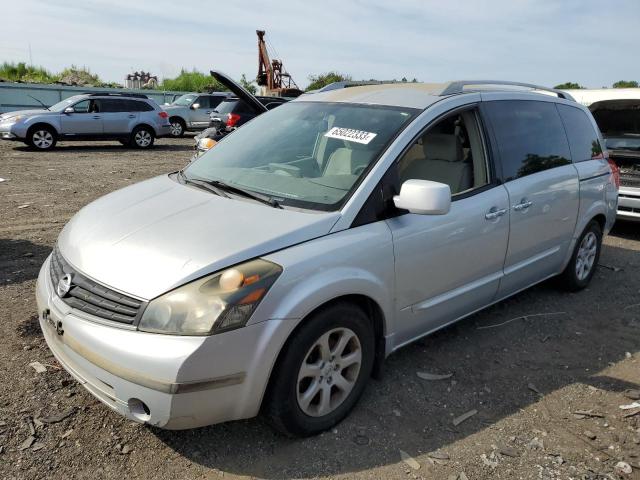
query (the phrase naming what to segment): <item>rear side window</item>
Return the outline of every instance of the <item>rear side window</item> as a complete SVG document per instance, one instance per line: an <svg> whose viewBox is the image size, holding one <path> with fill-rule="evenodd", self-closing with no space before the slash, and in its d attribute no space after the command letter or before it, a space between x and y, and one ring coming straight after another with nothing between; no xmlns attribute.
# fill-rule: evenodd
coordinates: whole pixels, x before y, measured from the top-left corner
<svg viewBox="0 0 640 480"><path fill-rule="evenodd" d="M580 109L568 105L558 104L557 107L565 127L568 139L573 161L578 162L598 158L602 158L602 150L598 136L588 116Z"/></svg>
<svg viewBox="0 0 640 480"><path fill-rule="evenodd" d="M125 100L126 103L127 101L128 107L128 111L135 112L153 111L153 107L147 103L143 101L129 100Z"/></svg>
<svg viewBox="0 0 640 480"><path fill-rule="evenodd" d="M554 103L549 102L520 100L507 100L485 102L485 110L493 127L501 160L504 180L512 180L552 168L572 163L569 147L563 125Z"/></svg>
<svg viewBox="0 0 640 480"><path fill-rule="evenodd" d="M101 108L101 112L105 113L128 112L134 112L149 111L153 110L153 107L145 102L127 99L101 99L100 102Z"/></svg>

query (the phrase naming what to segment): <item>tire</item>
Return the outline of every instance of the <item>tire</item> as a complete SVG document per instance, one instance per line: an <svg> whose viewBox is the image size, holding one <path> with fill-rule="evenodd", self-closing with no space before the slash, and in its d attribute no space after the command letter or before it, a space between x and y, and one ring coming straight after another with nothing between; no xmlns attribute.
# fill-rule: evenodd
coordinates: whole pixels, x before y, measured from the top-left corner
<svg viewBox="0 0 640 480"><path fill-rule="evenodd" d="M285 347L273 372L263 411L273 427L286 435L302 437L316 434L335 426L349 413L361 396L372 370L375 353L375 340L372 324L363 311L354 304L341 302L329 306L313 314L292 336Z"/></svg>
<svg viewBox="0 0 640 480"><path fill-rule="evenodd" d="M42 151L47 151L53 149L57 142L57 133L53 128L45 125L36 125L27 134L27 143L31 148Z"/></svg>
<svg viewBox="0 0 640 480"><path fill-rule="evenodd" d="M177 117L172 117L169 121L171 126L170 131L170 137L175 138L179 138L183 137L186 129L186 124L181 118Z"/></svg>
<svg viewBox="0 0 640 480"><path fill-rule="evenodd" d="M143 149L151 148L154 143L155 137L154 133L152 129L146 126L139 126L134 129L132 133L129 141L129 145L134 148Z"/></svg>
<svg viewBox="0 0 640 480"><path fill-rule="evenodd" d="M591 221L587 226L577 241L571 258L567 266L563 272L559 277L562 287L569 291L578 291L585 288L590 282L597 268L602 244L602 229L599 223L595 221Z"/></svg>

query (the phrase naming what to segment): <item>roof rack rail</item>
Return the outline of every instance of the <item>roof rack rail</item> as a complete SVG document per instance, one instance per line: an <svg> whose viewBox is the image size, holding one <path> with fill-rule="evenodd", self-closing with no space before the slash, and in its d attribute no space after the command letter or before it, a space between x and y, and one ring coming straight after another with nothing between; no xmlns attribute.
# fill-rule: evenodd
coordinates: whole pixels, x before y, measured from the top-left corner
<svg viewBox="0 0 640 480"><path fill-rule="evenodd" d="M394 83L399 83L401 82L381 81L340 81L338 82L334 82L314 91L316 93L324 92L339 89L352 87L372 85L376 85Z"/></svg>
<svg viewBox="0 0 640 480"><path fill-rule="evenodd" d="M95 96L117 96L128 97L148 99L149 97L144 94L135 93L121 92L85 92L84 95Z"/></svg>
<svg viewBox="0 0 640 480"><path fill-rule="evenodd" d="M511 86L527 88L533 90L538 90L545 91L556 94L560 98L568 100L575 101L573 97L566 92L560 90L528 83L508 81L492 80L471 80L467 81L455 81L451 82L444 88L440 94L441 96L465 93L464 87L471 86L491 85L496 86Z"/></svg>

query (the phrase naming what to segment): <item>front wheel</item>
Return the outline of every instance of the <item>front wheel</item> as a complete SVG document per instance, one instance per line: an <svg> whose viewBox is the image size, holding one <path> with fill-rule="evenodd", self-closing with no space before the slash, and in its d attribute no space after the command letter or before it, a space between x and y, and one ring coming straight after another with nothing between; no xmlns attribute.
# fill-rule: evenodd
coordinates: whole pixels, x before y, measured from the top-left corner
<svg viewBox="0 0 640 480"><path fill-rule="evenodd" d="M27 134L27 144L31 147L35 149L44 151L53 149L55 147L57 140L56 132L52 128L45 126L36 126Z"/></svg>
<svg viewBox="0 0 640 480"><path fill-rule="evenodd" d="M282 355L269 388L265 412L272 425L281 432L291 436L306 436L316 434L330 428L342 420L354 406L362 393L373 368L375 345L372 324L362 310L355 305L347 303L337 303L321 310L308 319L289 341Z"/></svg>
<svg viewBox="0 0 640 480"><path fill-rule="evenodd" d="M563 287L570 291L577 291L583 289L588 285L596 270L601 250L602 240L602 230L598 222L592 221L587 226L578 240L569 263L560 277Z"/></svg>
<svg viewBox="0 0 640 480"><path fill-rule="evenodd" d="M183 137L185 130L185 122L181 119L173 116L170 120L170 133L171 137L178 138Z"/></svg>
<svg viewBox="0 0 640 480"><path fill-rule="evenodd" d="M144 126L140 126L135 128L131 135L131 139L129 142L130 145L136 148L143 149L149 148L153 146L154 142L154 132L149 128Z"/></svg>

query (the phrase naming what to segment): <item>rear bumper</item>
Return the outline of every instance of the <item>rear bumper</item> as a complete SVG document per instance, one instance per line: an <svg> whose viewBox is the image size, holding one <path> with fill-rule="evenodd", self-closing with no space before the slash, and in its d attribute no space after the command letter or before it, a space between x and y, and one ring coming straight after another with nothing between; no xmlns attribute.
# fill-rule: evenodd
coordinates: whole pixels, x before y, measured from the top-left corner
<svg viewBox="0 0 640 480"><path fill-rule="evenodd" d="M640 221L640 189L636 188L620 187L618 197L617 219L622 220Z"/></svg>
<svg viewBox="0 0 640 480"><path fill-rule="evenodd" d="M158 138L169 136L170 136L171 127L170 124L165 124L167 125L162 125L157 127L156 136Z"/></svg>

